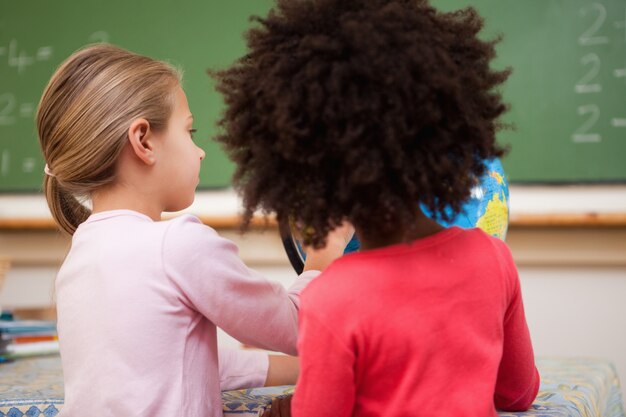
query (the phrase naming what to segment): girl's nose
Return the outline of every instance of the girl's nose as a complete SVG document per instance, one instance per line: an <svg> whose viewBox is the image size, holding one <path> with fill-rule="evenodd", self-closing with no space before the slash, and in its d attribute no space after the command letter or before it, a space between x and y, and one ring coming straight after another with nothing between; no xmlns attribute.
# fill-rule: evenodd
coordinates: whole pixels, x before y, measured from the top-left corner
<svg viewBox="0 0 626 417"><path fill-rule="evenodd" d="M200 159L202 160L204 159L206 155L204 150L202 148L198 147L198 148L200 152Z"/></svg>

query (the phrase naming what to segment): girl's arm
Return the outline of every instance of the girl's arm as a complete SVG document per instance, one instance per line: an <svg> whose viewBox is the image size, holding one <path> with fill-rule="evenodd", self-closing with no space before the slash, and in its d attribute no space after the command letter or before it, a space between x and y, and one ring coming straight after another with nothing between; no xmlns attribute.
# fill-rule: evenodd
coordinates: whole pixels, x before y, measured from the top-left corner
<svg viewBox="0 0 626 417"><path fill-rule="evenodd" d="M296 417L314 416L319 417L348 417L352 415L356 396L354 366L356 359L350 348L324 323L313 314L303 310L301 318L301 336L298 347L300 352L300 374L292 403L292 414Z"/></svg>
<svg viewBox="0 0 626 417"><path fill-rule="evenodd" d="M267 372L267 376L264 386L295 385L299 374L299 360L296 356L280 355L269 355L269 367Z"/></svg>
<svg viewBox="0 0 626 417"><path fill-rule="evenodd" d="M525 411L531 406L538 392L540 381L539 374L535 366L533 350L529 332L526 322L519 286L513 302L507 311L504 324L504 337L503 352L498 374L494 398L495 404L498 409L508 411Z"/></svg>
<svg viewBox="0 0 626 417"><path fill-rule="evenodd" d="M239 341L265 349L297 355L299 293L319 272L310 269L300 275L289 289L285 290L281 284L269 281L254 270L249 269L240 258L235 243L221 237L212 229L202 224L193 216L185 215L172 221L163 243L164 270L179 290L184 303L199 312ZM317 267L324 267L331 261L341 256L344 248L332 246L324 254L325 258Z"/></svg>
<svg viewBox="0 0 626 417"><path fill-rule="evenodd" d="M535 365L533 348L525 316L519 279L516 267L508 247L501 241L494 239L499 257L509 278L510 301L504 318L503 329L503 350L496 383L494 398L495 406L499 409L509 411L525 411L531 406L538 392L540 384L540 377Z"/></svg>
<svg viewBox="0 0 626 417"><path fill-rule="evenodd" d="M267 380L269 366L268 353L256 350L250 350L218 348L218 354L220 385L221 391L259 387L264 386Z"/></svg>
<svg viewBox="0 0 626 417"><path fill-rule="evenodd" d="M299 371L299 362L297 357L272 354L257 350L218 348L220 383L221 390L232 390L268 386L295 385Z"/></svg>

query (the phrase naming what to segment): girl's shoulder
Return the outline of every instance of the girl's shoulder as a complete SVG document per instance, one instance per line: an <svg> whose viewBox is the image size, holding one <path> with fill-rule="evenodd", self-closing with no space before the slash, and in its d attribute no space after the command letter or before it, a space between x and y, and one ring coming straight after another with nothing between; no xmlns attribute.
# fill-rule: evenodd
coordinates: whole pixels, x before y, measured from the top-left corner
<svg viewBox="0 0 626 417"><path fill-rule="evenodd" d="M219 235L216 230L205 224L196 216L188 214L184 214L162 222L164 227L162 239L162 249L165 260L175 262L184 258L185 262L195 260L194 256L200 256L206 260L212 260L220 262L230 261L238 258L239 249L235 243L228 239Z"/></svg>
<svg viewBox="0 0 626 417"><path fill-rule="evenodd" d="M177 230L181 228L192 228L192 229L200 227L200 228L205 227L210 228L202 223L202 222L196 215L190 214L185 213L159 222L169 229Z"/></svg>
<svg viewBox="0 0 626 417"><path fill-rule="evenodd" d="M209 226L204 224L197 216L190 214L183 214L173 218L159 222L163 228L164 236L164 240L171 244L177 244L185 246L192 246L201 242L212 241L219 238L218 234L214 229Z"/></svg>

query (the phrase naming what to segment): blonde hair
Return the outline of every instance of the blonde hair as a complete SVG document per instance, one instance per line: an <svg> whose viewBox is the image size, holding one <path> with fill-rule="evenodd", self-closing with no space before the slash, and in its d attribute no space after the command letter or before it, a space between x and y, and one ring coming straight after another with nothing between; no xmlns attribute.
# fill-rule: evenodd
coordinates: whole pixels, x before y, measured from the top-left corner
<svg viewBox="0 0 626 417"><path fill-rule="evenodd" d="M50 175L45 175L43 186L47 202L54 219L60 228L71 235L76 229L92 212L80 202L89 198L93 191L114 182L116 161L127 141L127 132L133 120L143 117L148 121L152 130L161 131L165 129L173 108L174 88L179 85L181 76L177 70L166 63L107 44L96 44L77 51L64 61L52 76L44 91L37 110L36 122L40 144Z"/></svg>

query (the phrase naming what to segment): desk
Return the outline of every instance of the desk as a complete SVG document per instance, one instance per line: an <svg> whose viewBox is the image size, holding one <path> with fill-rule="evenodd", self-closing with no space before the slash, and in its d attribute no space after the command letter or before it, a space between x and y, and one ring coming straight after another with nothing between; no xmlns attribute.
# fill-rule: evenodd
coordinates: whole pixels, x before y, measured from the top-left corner
<svg viewBox="0 0 626 417"><path fill-rule="evenodd" d="M539 394L531 410L523 413L500 413L500 417L625 417L617 373L610 362L602 359L580 358L539 358L537 363L541 376L541 385ZM0 416L23 417L56 416L63 405L63 384L60 358L55 356L24 359L8 364L0 364ZM246 406L245 399L255 395L255 390L243 390L224 393L222 398L229 402L230 407L225 407L226 415L242 415L247 412L251 412L253 407ZM231 407L237 398L244 399L238 407ZM97 417L97 412L89 414ZM263 396L257 396L261 401Z"/></svg>

